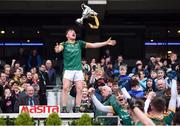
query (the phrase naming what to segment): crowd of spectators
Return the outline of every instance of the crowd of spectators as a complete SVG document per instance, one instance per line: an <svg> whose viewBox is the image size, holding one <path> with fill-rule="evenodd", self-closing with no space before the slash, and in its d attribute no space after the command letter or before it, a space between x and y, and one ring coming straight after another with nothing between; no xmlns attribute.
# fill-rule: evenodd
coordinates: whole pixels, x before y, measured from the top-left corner
<svg viewBox="0 0 180 126"><path fill-rule="evenodd" d="M101 58L100 62L96 62L93 58L89 64L87 64L86 59L82 61L85 80L86 85L83 90L87 91L87 88L89 88L89 96L88 100L87 105L92 101L94 109L90 107L80 111L87 112L91 111L95 112L95 116L101 116L108 115L106 116L114 115L118 115L122 119L121 123L125 125L131 125L140 124L149 125L153 124L160 125L171 125L173 121L173 117L176 117L173 124L179 124L179 120L176 118L179 113L180 101L180 96L178 95L180 92L180 85L179 62L176 54L172 53L168 60L163 59L159 56L151 56L146 63L141 60L137 60L133 68L129 69L130 68L123 59L123 56L118 56L116 61L112 61L110 55ZM131 100L126 99L121 90L123 88L125 88L132 98ZM133 112L134 106L138 106L138 110ZM138 116L138 113L142 113L143 118L141 120L141 116ZM81 101L84 107L84 100ZM134 102L132 106L132 101ZM152 120L152 122L148 120Z"/></svg>
<svg viewBox="0 0 180 126"><path fill-rule="evenodd" d="M99 116L105 115L109 116L114 115L118 115L122 119L121 124L128 125L138 124L139 122L143 123L137 113L141 114L148 119L153 120L153 123L159 125L171 125L174 118L174 123L180 124L178 117L179 117L180 97L178 94L180 93L180 85L179 62L176 54L172 53L169 59L164 60L159 56L150 56L148 62L144 63L143 60L137 60L132 70L124 61L123 56L119 55L115 61L111 60L111 56L108 52L108 55L101 57L100 62L96 62L96 59L92 59L89 64L84 58L82 61L83 71L85 80L82 92L83 93L80 110L82 112L94 112L95 116ZM19 105L47 105L46 89L48 85L56 85L56 70L52 67L53 65L51 60L42 61L40 55L38 55L36 50L34 50L27 60L27 66L25 67L24 61L17 58L13 59L11 64L5 64L0 74L0 111L3 113L14 113L19 111ZM121 90L122 88L126 89L133 99L134 100L129 101L126 99ZM70 94L73 98L76 94L75 86L71 86ZM138 110L133 109L138 106ZM101 105L101 108L97 107Z"/></svg>
<svg viewBox="0 0 180 126"><path fill-rule="evenodd" d="M47 105L47 89L48 85L51 88L56 85L56 71L53 67L52 61L51 60L47 60L43 62L42 61L41 57L37 54L37 50L33 50L32 53L27 58L23 56L23 51L19 51L22 52L13 59L11 64L6 64L4 61L4 64L0 72L0 112L5 113L18 113L19 111L19 106L24 105ZM23 59L28 59L26 60Z"/></svg>

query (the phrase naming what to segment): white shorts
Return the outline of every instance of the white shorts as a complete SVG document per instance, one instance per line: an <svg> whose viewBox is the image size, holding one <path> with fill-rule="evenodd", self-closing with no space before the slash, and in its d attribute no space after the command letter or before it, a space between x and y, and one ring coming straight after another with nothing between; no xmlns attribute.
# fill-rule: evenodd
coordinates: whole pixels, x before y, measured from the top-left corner
<svg viewBox="0 0 180 126"><path fill-rule="evenodd" d="M84 80L84 76L82 70L66 70L65 69L63 78L67 79L71 81L75 81Z"/></svg>

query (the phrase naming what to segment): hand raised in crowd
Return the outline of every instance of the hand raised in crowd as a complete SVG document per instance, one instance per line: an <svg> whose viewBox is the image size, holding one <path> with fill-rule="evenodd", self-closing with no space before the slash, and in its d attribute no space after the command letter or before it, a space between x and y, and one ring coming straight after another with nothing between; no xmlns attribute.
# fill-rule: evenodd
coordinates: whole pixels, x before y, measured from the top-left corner
<svg viewBox="0 0 180 126"><path fill-rule="evenodd" d="M56 53L58 53L62 51L63 50L63 46L60 44L56 43L55 49L54 47Z"/></svg>
<svg viewBox="0 0 180 126"><path fill-rule="evenodd" d="M4 86L8 86L9 84L9 82L7 80L4 85Z"/></svg>
<svg viewBox="0 0 180 126"><path fill-rule="evenodd" d="M15 63L16 60L14 59L12 59L12 63Z"/></svg>
<svg viewBox="0 0 180 126"><path fill-rule="evenodd" d="M55 47L56 48L54 48L56 53L60 52L59 51L59 44L57 42Z"/></svg>
<svg viewBox="0 0 180 126"><path fill-rule="evenodd" d="M90 95L91 96L94 94L95 90L95 89L91 87L91 89L90 87L88 91Z"/></svg>
<svg viewBox="0 0 180 126"><path fill-rule="evenodd" d="M12 59L11 67L13 67L16 61L15 59Z"/></svg>
<svg viewBox="0 0 180 126"><path fill-rule="evenodd" d="M11 97L11 93L10 90L6 90L4 95L5 97L5 99L7 99Z"/></svg>
<svg viewBox="0 0 180 126"><path fill-rule="evenodd" d="M156 95L156 93L152 91L148 93L147 98L148 99L152 100Z"/></svg>
<svg viewBox="0 0 180 126"><path fill-rule="evenodd" d="M179 70L179 66L178 64L175 68L175 70Z"/></svg>
<svg viewBox="0 0 180 126"><path fill-rule="evenodd" d="M106 42L107 42L107 44L112 46L116 45L116 40L111 40L111 36Z"/></svg>

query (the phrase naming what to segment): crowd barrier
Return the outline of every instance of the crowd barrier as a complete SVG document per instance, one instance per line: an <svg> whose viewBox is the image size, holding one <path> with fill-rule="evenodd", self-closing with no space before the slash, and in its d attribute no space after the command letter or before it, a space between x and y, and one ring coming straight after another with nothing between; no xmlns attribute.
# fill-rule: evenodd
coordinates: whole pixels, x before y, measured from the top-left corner
<svg viewBox="0 0 180 126"><path fill-rule="evenodd" d="M62 106L62 96L61 98L62 94L62 90L61 92L60 88L53 88L55 89L47 90L47 94L46 92L47 96L47 105L53 106L56 105ZM67 108L68 112L71 112L69 113L74 112L72 111L75 104L75 100L74 97L73 97L69 95L68 96L68 101Z"/></svg>
<svg viewBox="0 0 180 126"><path fill-rule="evenodd" d="M97 116L96 119L96 121L101 122L105 125L110 125L117 126L121 126L121 118L120 120L119 116Z"/></svg>

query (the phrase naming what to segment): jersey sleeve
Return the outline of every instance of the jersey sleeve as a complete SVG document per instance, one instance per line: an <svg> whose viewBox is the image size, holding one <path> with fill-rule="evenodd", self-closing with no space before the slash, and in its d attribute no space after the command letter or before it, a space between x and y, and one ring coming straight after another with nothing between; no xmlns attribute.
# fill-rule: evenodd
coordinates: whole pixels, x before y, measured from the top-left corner
<svg viewBox="0 0 180 126"><path fill-rule="evenodd" d="M118 114L119 109L121 109L121 107L118 103L115 97L116 96L111 96L110 103L110 104L113 108L116 114L117 112Z"/></svg>
<svg viewBox="0 0 180 126"><path fill-rule="evenodd" d="M171 124L173 120L173 118L175 114L173 111L169 110L166 114L164 118L165 123L169 125L171 125Z"/></svg>
<svg viewBox="0 0 180 126"><path fill-rule="evenodd" d="M85 48L86 44L86 42L81 40L78 40L79 43L81 48Z"/></svg>
<svg viewBox="0 0 180 126"><path fill-rule="evenodd" d="M114 95L113 97L111 97L110 103L114 110L116 114L118 114L122 120L123 125L131 125L132 123L131 117L130 116L128 112L124 111L123 110L123 109L118 103Z"/></svg>
<svg viewBox="0 0 180 126"><path fill-rule="evenodd" d="M65 42L63 42L61 43L59 44L62 45L64 47Z"/></svg>

